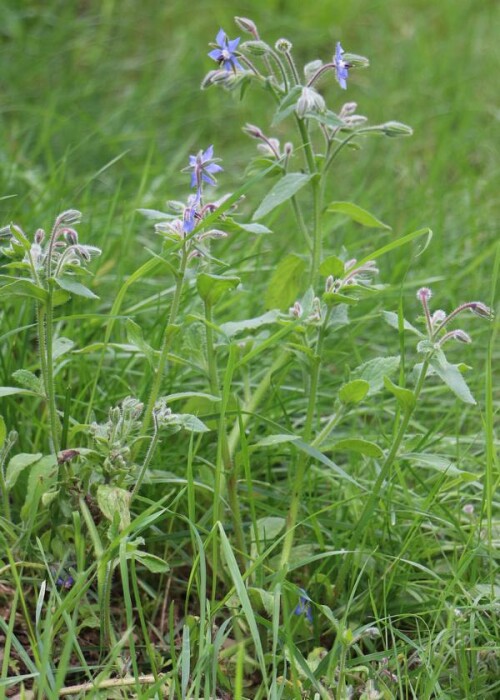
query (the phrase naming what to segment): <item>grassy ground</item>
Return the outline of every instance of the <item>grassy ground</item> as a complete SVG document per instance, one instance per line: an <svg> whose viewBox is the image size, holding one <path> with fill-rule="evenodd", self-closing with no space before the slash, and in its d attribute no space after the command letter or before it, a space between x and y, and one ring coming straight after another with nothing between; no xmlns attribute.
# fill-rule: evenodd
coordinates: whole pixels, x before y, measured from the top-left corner
<svg viewBox="0 0 500 700"><path fill-rule="evenodd" d="M345 451L322 450L358 483L354 486L316 458L310 463L300 502L299 522L286 573L279 568L284 526L299 458L290 443L259 444L264 437L302 431L307 394L308 359L299 355L273 372L266 393L237 441L238 491L247 555L243 567L230 507L215 500L222 414L209 403L185 398L174 407L199 415L212 430L206 437L179 433L161 441L150 478L138 496L126 536L107 534L109 524L90 497L79 503L77 489L55 515L55 502L22 512L27 482L20 479L0 514L0 699L28 688L37 697L277 697L344 698L406 698L496 698L500 693L497 460L494 424L499 402L497 325L469 317L465 327L475 342L450 351L450 360L471 366L466 376L478 405L464 405L433 379L424 391L389 479L385 479L370 522L363 523L363 507L380 474L381 458ZM73 339L75 351L57 366L56 397L70 427L64 447L90 447L84 425L107 420L108 410L130 394L146 401L154 372L143 352L131 352L130 318L139 325L148 344L159 349L176 278L161 266L134 281L132 274L162 248L159 238L137 208L164 209L166 200L186 197L189 176L180 173L189 155L213 143L224 164L218 192L240 188L255 145L240 130L246 121L264 127L273 115L270 98L252 86L243 101L218 89L198 90L204 74L213 67L205 54L220 25L233 37L232 14L252 17L269 43L288 36L301 62L330 57L339 38L346 50L370 57L371 69L352 73L347 95L374 124L394 118L414 127L412 139L368 139L363 150L341 154L327 185L327 200L351 200L378 215L393 231L369 229L334 217L325 229L324 253L362 257L409 232L429 226L435 235L421 256L419 246L398 248L378 260L384 291L355 307L350 325L339 328L326 344L316 415L329 416L339 389L361 363L405 350L408 371L415 359L414 344L382 321L381 310L399 311L414 324L420 313L414 295L422 284L434 289L433 309L478 299L495 306L500 134L497 95L499 4L493 1L326 2L196 2L27 2L4 2L0 10L0 126L0 226L15 220L27 232L50 227L56 213L74 206L85 214L80 236L103 250L89 285L100 300L75 299L56 310L56 332ZM300 250L300 234L288 210L280 209L264 221L275 233L249 241L238 234L216 244L216 257L226 262L212 271L241 278L238 293L216 307L216 324L260 316L273 271L288 252ZM194 317L203 312L192 283L185 294L181 332L174 340L161 393L213 392L204 328ZM31 301L1 297L0 385L13 386L12 373L20 368L38 372L36 322ZM217 349L220 387L230 429L267 371L290 347L277 339L255 362L230 377L231 355L221 342ZM360 437L390 451L399 418L393 395L377 393L347 414L336 428L336 440ZM26 397L1 398L0 414L20 436L12 453L48 453L46 403ZM248 191L239 211L251 215L269 186L265 180ZM313 618L293 614L302 588L308 593ZM324 81L324 96L340 108L342 96L335 84ZM281 139L298 138L286 121L274 130ZM170 569L135 555L137 548L162 558ZM76 583L66 591L53 580L71 573ZM97 679L108 687L70 689ZM344 554L359 531L355 557ZM115 344L103 354L101 342Z"/></svg>

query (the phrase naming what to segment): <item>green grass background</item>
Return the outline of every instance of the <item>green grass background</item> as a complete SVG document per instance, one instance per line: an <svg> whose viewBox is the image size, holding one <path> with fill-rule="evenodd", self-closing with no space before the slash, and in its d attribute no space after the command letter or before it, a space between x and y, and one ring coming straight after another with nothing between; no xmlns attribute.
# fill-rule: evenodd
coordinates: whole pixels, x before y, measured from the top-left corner
<svg viewBox="0 0 500 700"><path fill-rule="evenodd" d="M498 243L500 127L498 91L500 4L493 0L421 0L283 1L228 2L91 1L9 2L0 6L0 225L15 221L31 234L38 226L49 228L56 213L73 206L83 211L85 218L79 234L86 243L103 247L103 255L93 266L100 302L85 305L76 300L63 309L64 331L80 347L103 338L106 316L124 280L161 245L150 224L135 212L138 207L163 208L166 199L186 197L189 176L179 173L189 155L212 143L224 166L219 192L233 191L243 183L243 172L255 147L240 131L247 120L265 128L273 112L268 98L253 87L244 101L216 89L200 92L199 83L213 65L206 54L220 26L234 38L233 14L252 17L267 41L289 37L299 60L329 59L339 39L347 51L369 56L371 68L353 72L345 95L332 80L321 83L332 109L351 99L372 123L395 119L413 126L412 139L372 139L360 151L339 157L330 182L331 199L356 201L393 227L393 233L373 233L350 224L333 224L325 236L325 249L334 254L343 245L358 258L395 237L428 225L435 232L432 244L421 256L410 259L405 247L381 259L381 280L391 285L373 308L365 301L359 321L346 329L331 371L322 386L322 399L327 407L330 389L342 383L343 362L353 365L377 355L398 352L398 338L380 320L380 307L396 310L402 288L406 316L412 321L419 312L413 294L421 284L432 286L437 306L449 310L459 302L475 299L494 302L492 276ZM387 552L419 563L380 590L377 570L367 567L365 574L376 594L363 587L353 606L362 621L371 604L380 613L410 618L429 671L416 697L432 697L432 686L443 668L453 668L452 620L442 638L432 619L463 603L473 586L494 580L493 544L498 538L497 521L488 519L488 546L481 544L481 522L466 530L460 508L470 497L478 508L482 497L481 486L444 485L442 495L434 473L417 473L411 490L403 477L395 487L399 505L406 502L403 531L391 531L389 512L383 513L381 530L373 528L373 541L382 533ZM494 420L485 415L484 389L490 326L470 317L465 328L475 339L462 358L475 369L467 377L480 405L465 408L443 389L429 390L419 426L423 446L452 455L459 466L475 472L481 480L486 467L484 425ZM251 260L231 263L244 280L239 318L262 313L261 293L278 259L297 246L298 235L285 212L273 220L274 236L251 246ZM31 307L7 302L1 312L0 381L11 385L11 373L20 367L35 368ZM122 314L134 318L158 347L169 281L156 277L131 287ZM144 361L120 360L106 364L93 410L100 420L111 405L130 393L141 395L146 384ZM28 402L6 400L1 409L9 427L21 426L19 449L28 451L41 440L41 425ZM282 462L264 465L258 463L259 516L286 509L279 481L286 475ZM95 363L81 355L65 369L75 416L84 419ZM450 697L488 697L495 673L483 669L472 682L464 654L458 682L449 674ZM147 544L171 552L178 587L191 556L185 552L186 530L159 534ZM498 649L494 608L484 604L474 643L481 649ZM390 434L392 403L372 406L372 417L358 425L369 436ZM306 510L326 509L336 495L312 476L303 502ZM344 536L355 521L356 509L340 504L334 515L336 532ZM313 520L306 528L307 544L332 534ZM246 254L240 240L232 250L230 238L217 249L233 260ZM249 191L243 210L253 211L266 187ZM181 391L185 374L172 370L167 391ZM183 468L186 447L176 443L172 469ZM494 492L499 476L493 471L486 497L496 513ZM299 410L301 398L290 392L289 413ZM491 363L498 379L499 351L494 343ZM124 339L123 325L119 319L112 339ZM275 132L284 140L291 136L284 123ZM432 522L419 530L426 512L432 512ZM222 306L219 321L235 310ZM422 627L411 617L426 616ZM458 348L449 359L461 360Z"/></svg>

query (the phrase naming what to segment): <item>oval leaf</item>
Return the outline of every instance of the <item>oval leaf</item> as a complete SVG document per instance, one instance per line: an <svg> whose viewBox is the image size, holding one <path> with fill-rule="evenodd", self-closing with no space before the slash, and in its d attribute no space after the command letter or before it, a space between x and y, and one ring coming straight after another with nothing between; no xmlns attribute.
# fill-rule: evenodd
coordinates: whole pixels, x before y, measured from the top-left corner
<svg viewBox="0 0 500 700"><path fill-rule="evenodd" d="M235 289L240 282L240 279L236 277L230 277L200 273L197 278L197 286L198 292L205 303L210 306L214 306L226 292Z"/></svg>
<svg viewBox="0 0 500 700"><path fill-rule="evenodd" d="M356 438L350 438L341 440L334 444L331 449L334 451L353 451L370 457L381 458L384 454L382 449L374 442Z"/></svg>
<svg viewBox="0 0 500 700"><path fill-rule="evenodd" d="M384 386L389 392L395 396L401 408L406 412L413 410L416 400L413 391L406 388L400 387L392 382L388 376L384 376Z"/></svg>
<svg viewBox="0 0 500 700"><path fill-rule="evenodd" d="M344 404L356 404L362 401L368 393L370 388L369 382L363 379L355 379L342 386L339 392L339 399Z"/></svg>
<svg viewBox="0 0 500 700"><path fill-rule="evenodd" d="M283 203L292 197L309 182L314 175L301 173L289 173L276 183L269 193L266 196L252 217L254 221L261 219L275 208Z"/></svg>

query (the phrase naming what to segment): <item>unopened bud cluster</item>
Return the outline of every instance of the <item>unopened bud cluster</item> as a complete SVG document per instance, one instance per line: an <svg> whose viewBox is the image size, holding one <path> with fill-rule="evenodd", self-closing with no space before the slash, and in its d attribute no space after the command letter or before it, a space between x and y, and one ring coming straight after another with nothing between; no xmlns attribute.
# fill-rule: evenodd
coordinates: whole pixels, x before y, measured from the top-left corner
<svg viewBox="0 0 500 700"><path fill-rule="evenodd" d="M443 309L439 309L431 313L429 306L429 302L432 297L432 291L427 287L422 287L417 292L417 299L422 306L424 313L429 341L436 347L440 348L450 340L454 340L460 343L467 344L472 342L471 338L468 333L461 329L453 329L445 332L446 326L459 315L467 310L480 317L489 320L493 319L493 314L490 308L483 303L476 301L463 303L447 314Z"/></svg>

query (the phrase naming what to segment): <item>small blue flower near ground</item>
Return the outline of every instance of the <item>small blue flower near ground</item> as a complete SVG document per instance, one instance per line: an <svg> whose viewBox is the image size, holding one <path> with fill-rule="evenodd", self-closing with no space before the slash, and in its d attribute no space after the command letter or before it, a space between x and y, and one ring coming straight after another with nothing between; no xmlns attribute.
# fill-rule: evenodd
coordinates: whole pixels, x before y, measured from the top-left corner
<svg viewBox="0 0 500 700"><path fill-rule="evenodd" d="M208 53L208 56L216 61L227 71L231 71L244 70L235 54L240 38L229 40L225 32L220 28L216 38L216 45L218 46Z"/></svg>
<svg viewBox="0 0 500 700"><path fill-rule="evenodd" d="M184 171L191 171L191 186L197 188L197 199L200 200L203 181L211 185L215 185L216 181L212 174L222 171L224 169L215 161L220 160L213 157L213 144L203 152L200 150L198 154L189 156L189 165Z"/></svg>
<svg viewBox="0 0 500 700"><path fill-rule="evenodd" d="M350 66L343 59L344 50L342 48L340 42L337 42L336 47L335 55L333 59L333 62L336 74L337 81L338 81L342 89L347 89L348 70Z"/></svg>
<svg viewBox="0 0 500 700"><path fill-rule="evenodd" d="M294 610L293 613L298 616L305 614L307 619L311 624L313 621L313 617L310 603L310 599L307 595L302 589L298 604Z"/></svg>

